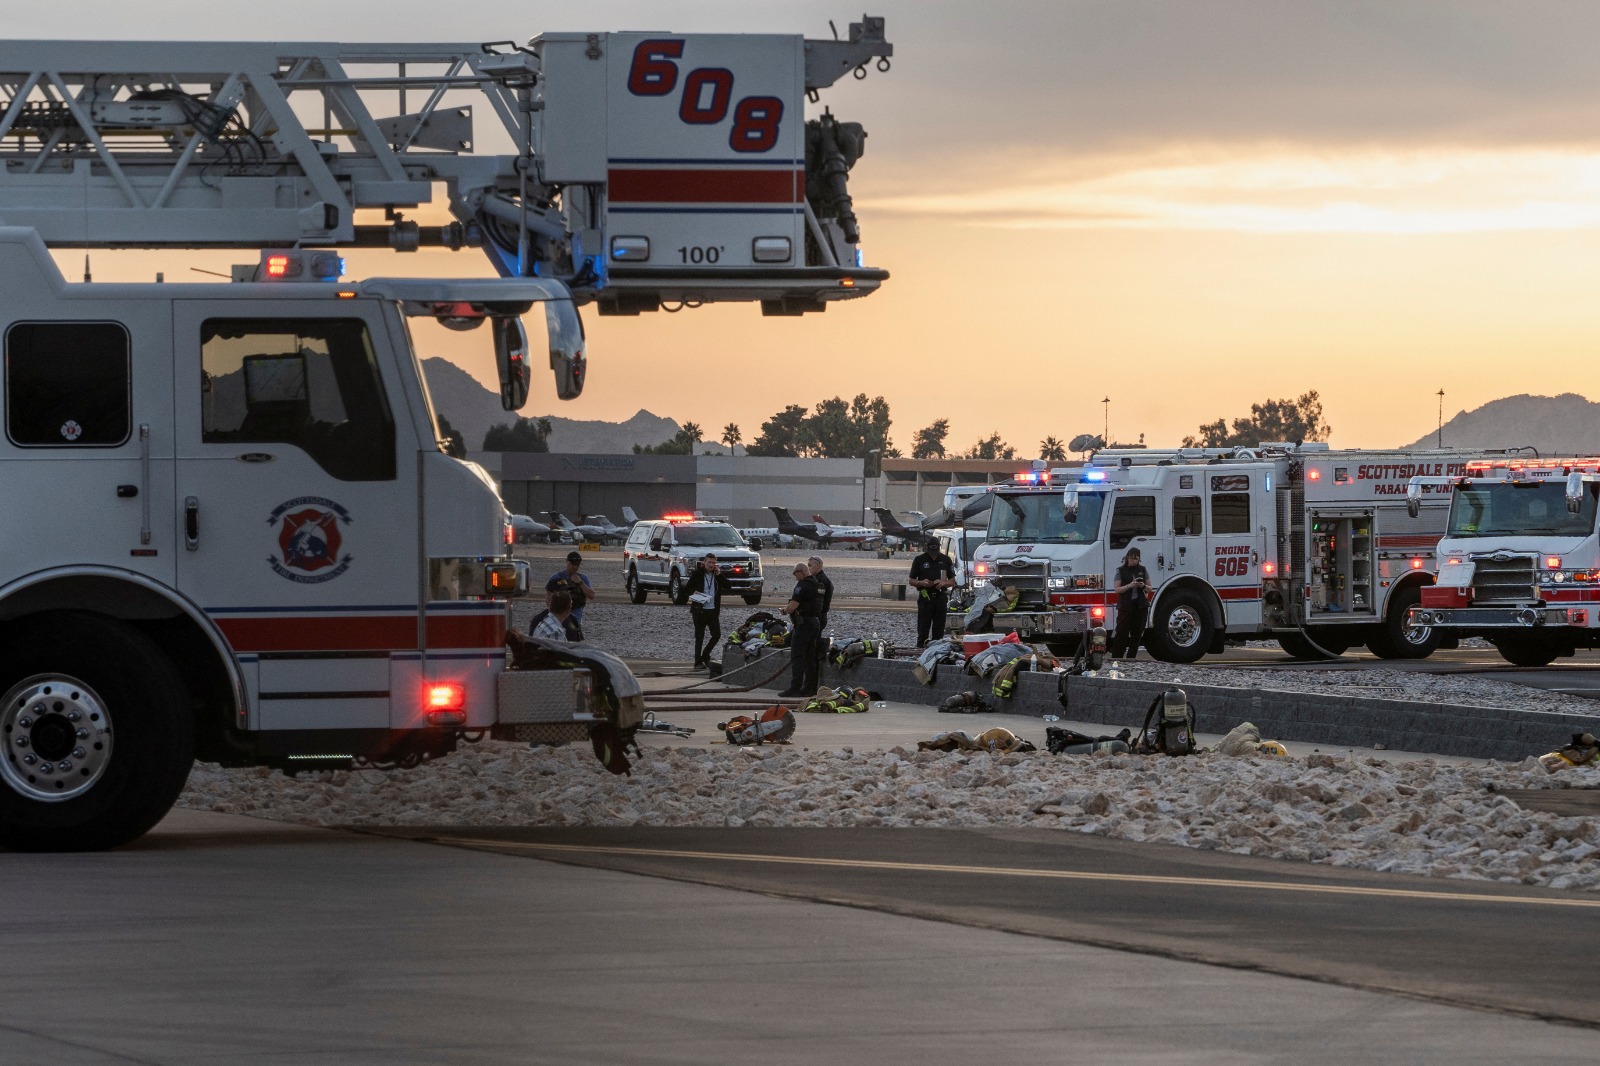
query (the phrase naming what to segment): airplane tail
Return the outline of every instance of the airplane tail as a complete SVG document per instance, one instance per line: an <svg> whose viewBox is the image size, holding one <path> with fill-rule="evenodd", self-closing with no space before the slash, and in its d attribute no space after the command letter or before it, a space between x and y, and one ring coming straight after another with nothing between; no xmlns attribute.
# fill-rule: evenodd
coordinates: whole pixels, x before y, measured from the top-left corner
<svg viewBox="0 0 1600 1066"><path fill-rule="evenodd" d="M556 517L557 522L561 529L570 531L576 528L574 524L564 514L558 513Z"/></svg>
<svg viewBox="0 0 1600 1066"><path fill-rule="evenodd" d="M625 523L632 525L638 522L638 518L634 511L629 507L625 506L620 509Z"/></svg>
<svg viewBox="0 0 1600 1066"><path fill-rule="evenodd" d="M825 535L831 531L831 526L820 514L814 514L813 517L818 532Z"/></svg>
<svg viewBox="0 0 1600 1066"><path fill-rule="evenodd" d="M890 531L896 528L903 528L903 524L898 520L888 508L882 507L874 507L871 511L879 518L880 528L886 531Z"/></svg>
<svg viewBox="0 0 1600 1066"><path fill-rule="evenodd" d="M768 509L773 512L779 524L780 528L789 527L795 525L794 521L786 508L777 506L769 505Z"/></svg>

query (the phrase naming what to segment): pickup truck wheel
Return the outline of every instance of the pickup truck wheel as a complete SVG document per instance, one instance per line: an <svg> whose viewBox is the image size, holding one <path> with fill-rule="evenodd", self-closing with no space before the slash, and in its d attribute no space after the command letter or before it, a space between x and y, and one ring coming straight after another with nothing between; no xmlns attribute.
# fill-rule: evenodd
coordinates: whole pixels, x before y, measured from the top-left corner
<svg viewBox="0 0 1600 1066"><path fill-rule="evenodd" d="M39 618L0 653L0 846L16 851L77 851L113 848L140 837L169 811L185 784L194 759L194 721L187 688L171 661L152 640L126 624L87 612L57 612Z"/></svg>
<svg viewBox="0 0 1600 1066"><path fill-rule="evenodd" d="M644 604L648 591L639 584L636 568L630 567L625 580L625 588L630 601L634 604Z"/></svg>
<svg viewBox="0 0 1600 1066"><path fill-rule="evenodd" d="M1155 659L1173 663L1192 663L1203 657L1212 646L1214 630L1209 609L1198 593L1183 589L1162 600L1152 626L1146 631L1146 643Z"/></svg>
<svg viewBox="0 0 1600 1066"><path fill-rule="evenodd" d="M1559 645L1552 641L1528 637L1506 637L1492 640L1492 642L1501 656L1513 665L1521 667L1541 667L1547 665L1560 655L1563 649Z"/></svg>
<svg viewBox="0 0 1600 1066"><path fill-rule="evenodd" d="M762 593L758 591L750 594L745 594L743 597L744 602L750 606L755 606L760 604L762 600Z"/></svg>
<svg viewBox="0 0 1600 1066"><path fill-rule="evenodd" d="M1374 627L1372 636L1367 642L1368 647L1375 655L1385 659L1414 659L1425 658L1438 648L1442 638L1441 634L1431 627L1409 625L1406 620L1409 609L1421 605L1420 586L1412 586L1398 592L1393 596L1385 619Z"/></svg>
<svg viewBox="0 0 1600 1066"><path fill-rule="evenodd" d="M669 600L674 604L683 605L687 602L687 595L682 578L675 569L669 578L668 591Z"/></svg>

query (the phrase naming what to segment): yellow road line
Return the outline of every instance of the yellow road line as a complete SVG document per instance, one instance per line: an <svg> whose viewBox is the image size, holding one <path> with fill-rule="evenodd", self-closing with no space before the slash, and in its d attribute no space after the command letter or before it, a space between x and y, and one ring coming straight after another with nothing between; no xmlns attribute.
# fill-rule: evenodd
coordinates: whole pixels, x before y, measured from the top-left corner
<svg viewBox="0 0 1600 1066"><path fill-rule="evenodd" d="M913 863L644 848L576 845L447 837L437 837L437 841L475 847L524 849L562 854L607 855L673 859L688 859L922 873L926 872L1197 887L1209 887L1338 895L1371 896L1388 898L1586 908L1600 908L1600 899L1535 897L1356 886L1323 883L1315 884L1156 875L1120 874L1022 868Z"/></svg>

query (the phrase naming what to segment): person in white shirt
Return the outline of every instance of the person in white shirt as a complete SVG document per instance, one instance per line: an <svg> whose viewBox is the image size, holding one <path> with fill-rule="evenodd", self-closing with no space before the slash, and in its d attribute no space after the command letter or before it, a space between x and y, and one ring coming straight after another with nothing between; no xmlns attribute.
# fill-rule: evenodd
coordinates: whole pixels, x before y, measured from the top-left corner
<svg viewBox="0 0 1600 1066"><path fill-rule="evenodd" d="M695 655L694 668L710 668L710 660L720 638L720 608L723 594L731 590L727 577L721 573L719 563L714 553L707 553L691 572L687 584L692 619L694 627Z"/></svg>
<svg viewBox="0 0 1600 1066"><path fill-rule="evenodd" d="M573 616L571 595L563 589L550 593L550 607L533 617L530 627L532 637L568 642L578 642L584 639L581 626Z"/></svg>

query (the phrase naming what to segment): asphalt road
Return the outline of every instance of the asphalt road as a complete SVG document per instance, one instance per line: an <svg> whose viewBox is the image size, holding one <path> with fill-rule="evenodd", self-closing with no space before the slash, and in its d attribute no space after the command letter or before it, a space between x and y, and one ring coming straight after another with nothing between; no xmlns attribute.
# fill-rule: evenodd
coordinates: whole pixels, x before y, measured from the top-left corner
<svg viewBox="0 0 1600 1066"><path fill-rule="evenodd" d="M295 828L221 815L178 812L142 842L113 854L0 857L6 966L0 972L0 1061L62 1064L263 1062L366 1063L868 1063L880 1066L1065 1061L1087 1064L1567 1063L1593 1061L1593 1017L1581 999L1595 985L1586 936L1600 901L1568 894L1429 882L1022 833L877 833L810 831L452 831L496 843L445 847L371 835ZM1580 1024L1547 1024L1528 1013L1577 1018ZM728 858L734 854L801 860L779 864Z"/></svg>

